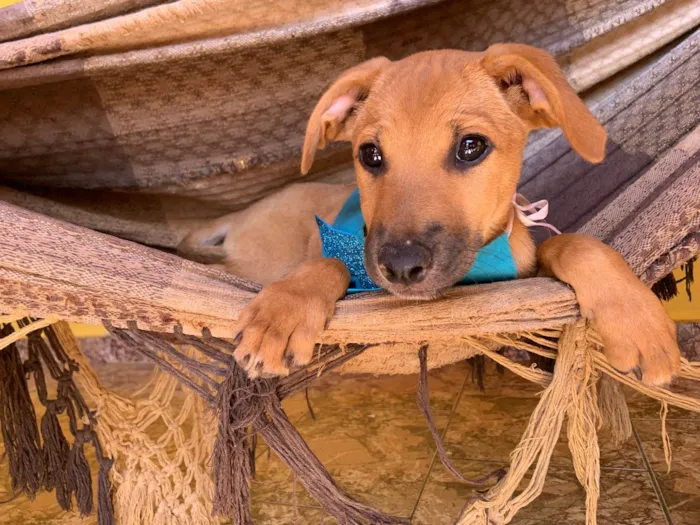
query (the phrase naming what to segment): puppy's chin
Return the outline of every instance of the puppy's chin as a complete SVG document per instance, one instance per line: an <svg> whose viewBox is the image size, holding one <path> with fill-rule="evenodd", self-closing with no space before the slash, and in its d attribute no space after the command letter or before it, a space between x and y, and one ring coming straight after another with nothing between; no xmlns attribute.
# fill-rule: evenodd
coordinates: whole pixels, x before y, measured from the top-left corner
<svg viewBox="0 0 700 525"><path fill-rule="evenodd" d="M439 288L439 289L417 290L407 286L399 285L400 286L393 285L389 285L384 287L388 292L397 297L402 299L427 301L437 299L443 295L450 287Z"/></svg>
<svg viewBox="0 0 700 525"><path fill-rule="evenodd" d="M393 295L401 299L426 301L436 299L440 297L457 283L462 277L438 276L434 276L424 281L410 285L399 284L390 282L380 275L378 271L369 271L370 276L375 283Z"/></svg>

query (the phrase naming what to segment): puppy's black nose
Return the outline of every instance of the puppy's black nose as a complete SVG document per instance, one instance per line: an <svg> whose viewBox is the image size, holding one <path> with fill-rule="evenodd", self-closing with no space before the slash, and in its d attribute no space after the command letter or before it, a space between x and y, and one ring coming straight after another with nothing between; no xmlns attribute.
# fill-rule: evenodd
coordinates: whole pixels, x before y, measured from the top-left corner
<svg viewBox="0 0 700 525"><path fill-rule="evenodd" d="M408 285L422 281L425 277L432 260L432 255L430 250L425 246L412 240L408 240L401 242L384 244L379 251L377 262L382 275L390 282Z"/></svg>

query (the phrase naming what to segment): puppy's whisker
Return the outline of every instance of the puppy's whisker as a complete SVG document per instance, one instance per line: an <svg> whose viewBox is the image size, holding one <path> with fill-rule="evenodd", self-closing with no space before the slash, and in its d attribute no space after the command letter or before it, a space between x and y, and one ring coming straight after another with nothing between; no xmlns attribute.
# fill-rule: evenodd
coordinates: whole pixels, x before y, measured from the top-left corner
<svg viewBox="0 0 700 525"><path fill-rule="evenodd" d="M487 270L481 267L476 266L472 267L477 270L481 271L485 273L492 273L494 272L488 271L492 269ZM498 282L495 280L490 280L489 283Z"/></svg>
<svg viewBox="0 0 700 525"><path fill-rule="evenodd" d="M482 248L482 249L478 251L480 252L490 256L489 257L496 259L502 262L508 262L512 259L505 258L498 252L493 253L495 252L493 250L486 248Z"/></svg>
<svg viewBox="0 0 700 525"><path fill-rule="evenodd" d="M524 239L522 237L510 235L509 239L509 243L513 243L517 244L526 248L530 247L529 246L528 242ZM505 233L505 229L502 229L493 227L489 227L489 231L497 237Z"/></svg>
<svg viewBox="0 0 700 525"><path fill-rule="evenodd" d="M495 269L493 265L487 265L487 267L486 268L482 266L478 265L472 265L472 269L473 269L490 273L492 273Z"/></svg>

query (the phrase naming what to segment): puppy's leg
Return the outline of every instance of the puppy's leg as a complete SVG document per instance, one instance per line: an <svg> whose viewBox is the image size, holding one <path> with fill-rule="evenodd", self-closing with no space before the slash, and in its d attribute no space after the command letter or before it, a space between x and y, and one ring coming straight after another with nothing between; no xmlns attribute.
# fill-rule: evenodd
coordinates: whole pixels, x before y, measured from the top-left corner
<svg viewBox="0 0 700 525"><path fill-rule="evenodd" d="M577 234L564 234L548 239L538 249L538 260L541 274L553 276L573 287L583 316L592 321L604 344L605 355L613 366L623 372L634 371L641 374L643 383L654 385L664 385L669 383L680 370L680 352L677 345L675 325L651 290L641 283L618 253L593 237Z"/></svg>
<svg viewBox="0 0 700 525"><path fill-rule="evenodd" d="M316 340L333 313L336 301L345 295L350 279L349 272L343 263L336 259L320 259L316 258L303 263L298 269L282 279L264 288L244 310L237 324L236 337L237 348L233 354L237 362L246 369L250 377L288 375L291 364L304 365L311 360Z"/></svg>

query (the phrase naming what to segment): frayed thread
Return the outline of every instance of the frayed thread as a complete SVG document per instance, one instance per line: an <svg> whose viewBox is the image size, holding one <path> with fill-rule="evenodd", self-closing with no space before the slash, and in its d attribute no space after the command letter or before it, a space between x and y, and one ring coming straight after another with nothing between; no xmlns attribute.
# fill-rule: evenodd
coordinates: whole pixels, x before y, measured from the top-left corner
<svg viewBox="0 0 700 525"><path fill-rule="evenodd" d="M11 344L0 351L0 426L9 465L9 471L13 493L24 493L32 500L43 486L44 474L44 465L35 410L31 400L22 362L15 344ZM0 326L0 336L5 337L13 331L10 325Z"/></svg>

